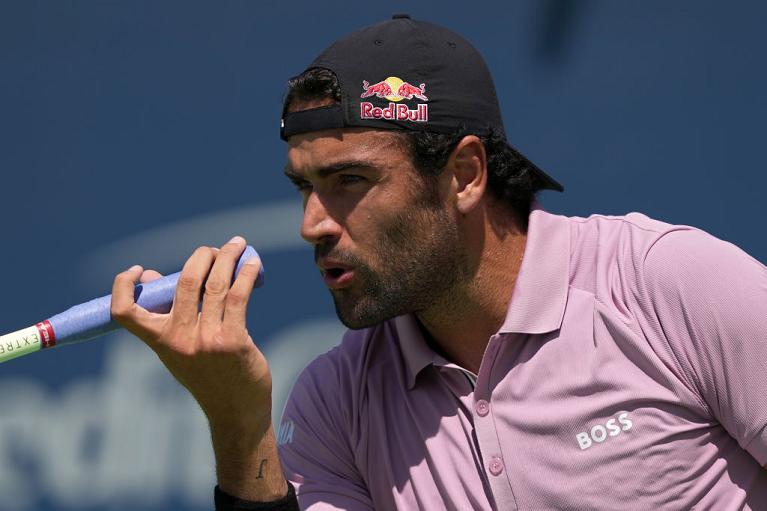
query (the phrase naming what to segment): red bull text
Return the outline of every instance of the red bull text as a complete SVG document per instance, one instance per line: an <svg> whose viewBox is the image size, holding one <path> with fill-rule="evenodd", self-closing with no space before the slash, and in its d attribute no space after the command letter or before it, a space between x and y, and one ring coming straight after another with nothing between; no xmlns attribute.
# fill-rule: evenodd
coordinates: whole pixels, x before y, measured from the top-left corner
<svg viewBox="0 0 767 511"><path fill-rule="evenodd" d="M380 119L400 121L423 122L428 122L428 105L424 103L418 104L413 110L407 104L400 104L399 101L416 99L426 102L428 98L425 93L426 83L421 83L417 87L395 76L391 76L372 85L368 81L363 80L362 87L364 92L359 96L363 99L375 96L389 101L388 106L384 107L379 107L370 102L360 102L360 119Z"/></svg>
<svg viewBox="0 0 767 511"><path fill-rule="evenodd" d="M402 121L423 122L428 122L428 105L424 103L418 104L416 109L411 109L405 104L398 104L393 102L389 102L387 107L377 107L369 102L360 102L360 115L361 119L381 119Z"/></svg>

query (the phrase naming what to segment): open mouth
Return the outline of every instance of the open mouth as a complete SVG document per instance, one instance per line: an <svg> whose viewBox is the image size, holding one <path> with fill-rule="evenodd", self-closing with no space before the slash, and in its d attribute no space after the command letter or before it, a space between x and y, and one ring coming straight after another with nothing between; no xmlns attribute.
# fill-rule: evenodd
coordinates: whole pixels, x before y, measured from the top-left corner
<svg viewBox="0 0 767 511"><path fill-rule="evenodd" d="M340 277L345 271L344 269L340 268L330 268L326 270L326 274L330 275L331 278L336 279Z"/></svg>
<svg viewBox="0 0 767 511"><path fill-rule="evenodd" d="M353 270L337 267L332 267L325 269L323 279L327 287L333 289L339 289L348 286L354 275Z"/></svg>

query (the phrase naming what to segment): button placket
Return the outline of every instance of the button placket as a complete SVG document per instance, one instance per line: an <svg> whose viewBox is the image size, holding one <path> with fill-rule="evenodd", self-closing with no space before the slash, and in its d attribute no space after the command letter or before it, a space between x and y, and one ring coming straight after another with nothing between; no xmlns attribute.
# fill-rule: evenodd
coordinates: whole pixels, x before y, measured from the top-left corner
<svg viewBox="0 0 767 511"><path fill-rule="evenodd" d="M474 393L474 425L480 453L483 459L485 475L492 492L492 497L498 509L517 509L516 501L501 453L502 449L493 410L491 408L491 402L494 398L491 377L494 361L500 350L501 336L497 335L491 337L481 364Z"/></svg>

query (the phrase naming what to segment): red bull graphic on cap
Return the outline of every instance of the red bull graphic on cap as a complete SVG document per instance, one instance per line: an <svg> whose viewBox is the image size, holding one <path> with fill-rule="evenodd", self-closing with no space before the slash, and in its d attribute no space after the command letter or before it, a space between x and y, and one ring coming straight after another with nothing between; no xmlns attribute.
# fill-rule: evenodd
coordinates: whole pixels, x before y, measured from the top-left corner
<svg viewBox="0 0 767 511"><path fill-rule="evenodd" d="M417 104L415 109L411 109L405 104L396 104L401 101L416 99L427 102L428 98L425 94L425 83L422 83L417 87L397 77L390 77L371 85L366 79L362 84L364 92L360 95L362 99L375 96L390 101L387 107L379 107L370 102L364 101L360 103L360 113L361 119L379 119L418 122L428 122L428 106L425 102Z"/></svg>

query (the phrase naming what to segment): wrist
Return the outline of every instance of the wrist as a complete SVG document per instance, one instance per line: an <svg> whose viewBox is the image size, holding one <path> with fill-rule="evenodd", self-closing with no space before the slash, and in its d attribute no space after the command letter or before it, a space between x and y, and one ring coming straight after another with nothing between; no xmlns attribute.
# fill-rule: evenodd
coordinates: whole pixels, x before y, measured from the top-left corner
<svg viewBox="0 0 767 511"><path fill-rule="evenodd" d="M257 417L250 421L236 420L229 420L209 421L212 443L217 459L221 460L225 459L235 463L239 460L248 460L259 452L265 443L269 443L268 438L272 430L271 417Z"/></svg>
<svg viewBox="0 0 767 511"><path fill-rule="evenodd" d="M265 424L251 424L245 429L228 430L212 429L214 451L216 459L216 468L218 483L221 489L230 494L245 499L260 501L273 501L285 495L286 485L277 449L275 435L269 419Z"/></svg>

